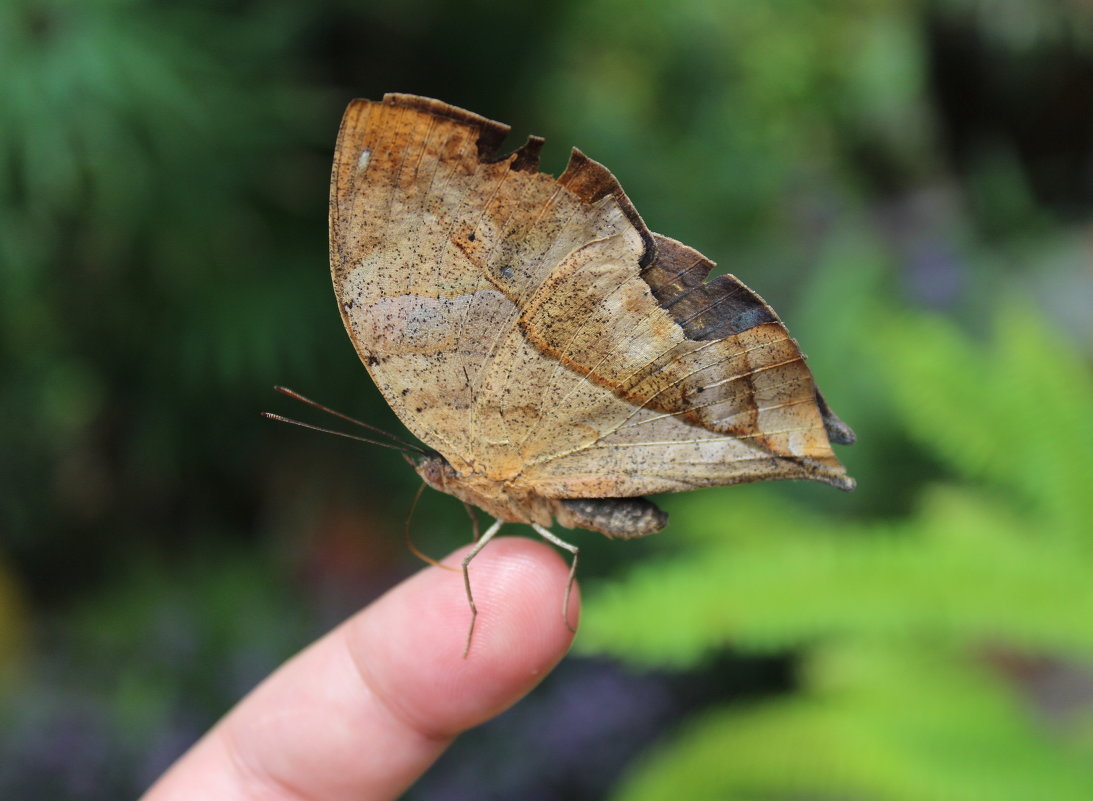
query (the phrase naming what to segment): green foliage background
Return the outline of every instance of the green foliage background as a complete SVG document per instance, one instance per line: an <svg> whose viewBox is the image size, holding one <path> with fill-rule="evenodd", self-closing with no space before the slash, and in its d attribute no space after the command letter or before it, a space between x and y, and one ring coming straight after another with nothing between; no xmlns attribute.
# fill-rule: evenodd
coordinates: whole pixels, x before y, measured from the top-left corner
<svg viewBox="0 0 1093 801"><path fill-rule="evenodd" d="M587 601L576 661L609 658L619 701L566 724L573 737L615 721L626 755L615 764L544 747L545 781L526 755L510 755L508 785L489 767L472 774L475 798L1085 799L1093 796L1093 376L1093 16L1079 0L775 0L492 2L165 2L154 0L0 0L0 717L0 797L68 799L132 797L264 674L327 627L415 568L397 534L416 484L388 455L272 427L256 411L281 406L268 388L282 382L389 429L399 429L355 359L334 310L325 263L325 198L332 141L346 100L398 90L431 95L514 124L513 144L531 132L547 135L546 168L560 170L571 143L612 167L652 228L694 245L771 300L803 345L828 399L860 437L840 454L861 485L852 496L809 485L744 486L664 498L673 525L645 543L608 543L580 535ZM740 692L713 694L665 719L632 719L653 697L632 692L633 675L668 694L682 681L706 686L715 673ZM439 553L467 537L461 509L435 497L420 510L421 546ZM526 716L503 724L537 733L565 718L532 696ZM455 772L442 764L413 798L457 798ZM463 747L460 765L487 766L488 735ZM557 686L587 693L578 673Z"/></svg>

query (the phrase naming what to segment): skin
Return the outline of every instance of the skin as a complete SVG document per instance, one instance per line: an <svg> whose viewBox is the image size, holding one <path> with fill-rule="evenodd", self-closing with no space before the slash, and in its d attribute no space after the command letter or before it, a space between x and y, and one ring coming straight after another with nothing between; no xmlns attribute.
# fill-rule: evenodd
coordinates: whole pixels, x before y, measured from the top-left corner
<svg viewBox="0 0 1093 801"><path fill-rule="evenodd" d="M573 635L561 621L560 606L568 575L568 564L545 543L508 536L494 540L472 563L471 571L479 614L468 659L462 658L469 616L461 574L430 566L406 580L277 669L172 766L143 797L142 801L350 801L396 798L436 760L457 735L499 714L532 690L565 655ZM443 562L456 566L470 548L459 549ZM575 586L569 613L575 621L579 608L579 594Z"/></svg>

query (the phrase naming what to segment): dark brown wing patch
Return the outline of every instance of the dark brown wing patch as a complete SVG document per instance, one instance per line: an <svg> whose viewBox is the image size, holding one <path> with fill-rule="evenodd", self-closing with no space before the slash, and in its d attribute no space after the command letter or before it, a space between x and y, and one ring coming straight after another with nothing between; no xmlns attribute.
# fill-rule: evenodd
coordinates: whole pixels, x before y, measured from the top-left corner
<svg viewBox="0 0 1093 801"><path fill-rule="evenodd" d="M422 111L433 116L451 120L478 129L477 144L479 161L490 162L494 160L499 149L511 129L508 125L434 99L401 93L387 93L382 100L386 104L402 108Z"/></svg>
<svg viewBox="0 0 1093 801"><path fill-rule="evenodd" d="M818 387L815 387L815 399L821 414L829 440L833 443L843 445L852 445L856 440L856 436L852 429L832 411Z"/></svg>
<svg viewBox="0 0 1093 801"><path fill-rule="evenodd" d="M659 234L654 236L657 248L656 258L642 273L661 306L671 314L689 339L697 341L714 340L741 333L763 323L778 322L777 315L759 296L732 275L722 275L711 281L705 280L715 265L696 250Z"/></svg>
<svg viewBox="0 0 1093 801"><path fill-rule="evenodd" d="M511 170L535 173L539 171L540 154L545 141L542 137L532 135L528 137L527 142L513 153L513 160L510 166Z"/></svg>

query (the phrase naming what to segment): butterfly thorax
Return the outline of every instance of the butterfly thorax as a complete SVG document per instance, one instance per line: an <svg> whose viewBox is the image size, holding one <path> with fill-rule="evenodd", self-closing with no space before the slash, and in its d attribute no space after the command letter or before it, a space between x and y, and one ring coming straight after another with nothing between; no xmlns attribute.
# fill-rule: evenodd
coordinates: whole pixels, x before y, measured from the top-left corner
<svg viewBox="0 0 1093 801"><path fill-rule="evenodd" d="M528 490L474 471L458 472L442 455L431 455L421 459L414 468L428 485L480 508L488 514L502 521L549 526L554 518L553 502Z"/></svg>
<svg viewBox="0 0 1093 801"><path fill-rule="evenodd" d="M495 480L485 475L472 472L459 473L442 455L423 456L414 467L428 485L477 507L501 521L550 526L553 520L568 528L583 528L603 533L610 537L629 538L644 536L660 530L666 525L667 515L645 498L593 498L563 499L547 498L515 483Z"/></svg>

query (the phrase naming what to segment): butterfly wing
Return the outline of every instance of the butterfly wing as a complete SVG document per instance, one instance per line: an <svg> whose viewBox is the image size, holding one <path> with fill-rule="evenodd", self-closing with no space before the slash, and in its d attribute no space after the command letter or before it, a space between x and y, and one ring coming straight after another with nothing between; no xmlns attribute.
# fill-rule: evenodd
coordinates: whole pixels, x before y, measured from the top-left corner
<svg viewBox="0 0 1093 801"><path fill-rule="evenodd" d="M509 128L437 101L405 95L387 95L382 103L355 101L347 111L338 140L331 194L331 262L335 289L350 338L388 402L412 432L446 457L458 474L471 471L530 489L546 497L615 497L773 478L813 478L845 488L853 486L828 442L853 438L820 397L798 348L769 307L734 277L705 281L712 264L688 247L649 232L612 175L576 150L560 178L538 173L539 138L504 158L495 155Z"/></svg>

